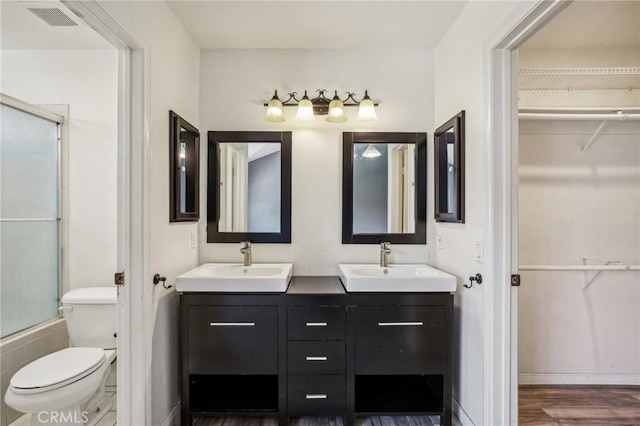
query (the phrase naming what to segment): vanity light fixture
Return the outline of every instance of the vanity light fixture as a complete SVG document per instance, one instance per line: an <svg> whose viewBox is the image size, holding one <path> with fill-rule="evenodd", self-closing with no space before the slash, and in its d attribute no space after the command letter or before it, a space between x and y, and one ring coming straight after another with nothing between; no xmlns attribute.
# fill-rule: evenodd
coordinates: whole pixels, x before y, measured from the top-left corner
<svg viewBox="0 0 640 426"><path fill-rule="evenodd" d="M343 107L359 107L358 118L359 121L372 121L378 119L374 108L378 106L369 96L367 90L361 102L355 99L356 94L348 91L345 99L341 99L335 90L332 100L325 96L327 90L323 89L317 89L318 96L312 99L309 98L306 90L302 99L296 98L297 92L292 92L288 94L288 98L283 102L278 98L277 89L269 102L264 104L267 109L265 116L265 120L271 122L281 122L285 121L283 107L297 107L296 119L302 121L312 121L315 115L319 115L326 116L326 121L333 123L340 123L348 120Z"/></svg>

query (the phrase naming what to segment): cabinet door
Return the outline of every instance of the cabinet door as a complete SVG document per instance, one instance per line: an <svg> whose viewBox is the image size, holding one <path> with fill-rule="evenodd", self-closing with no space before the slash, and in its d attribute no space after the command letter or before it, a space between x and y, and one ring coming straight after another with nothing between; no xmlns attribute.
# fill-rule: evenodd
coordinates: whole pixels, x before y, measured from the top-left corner
<svg viewBox="0 0 640 426"><path fill-rule="evenodd" d="M363 375L439 374L445 371L445 310L443 306L396 306L392 307L358 307L353 309L356 331L356 374Z"/></svg>
<svg viewBox="0 0 640 426"><path fill-rule="evenodd" d="M189 306L189 372L193 374L278 374L277 354L278 341L277 334L277 307L213 306Z"/></svg>

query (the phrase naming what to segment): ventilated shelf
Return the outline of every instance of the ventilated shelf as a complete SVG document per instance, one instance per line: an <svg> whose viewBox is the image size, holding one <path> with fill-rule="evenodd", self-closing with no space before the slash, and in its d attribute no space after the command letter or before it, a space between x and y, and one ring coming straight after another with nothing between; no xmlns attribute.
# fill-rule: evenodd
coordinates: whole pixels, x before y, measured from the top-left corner
<svg viewBox="0 0 640 426"><path fill-rule="evenodd" d="M590 68L522 68L518 70L518 84L519 90L593 90L640 89L640 67L594 67Z"/></svg>

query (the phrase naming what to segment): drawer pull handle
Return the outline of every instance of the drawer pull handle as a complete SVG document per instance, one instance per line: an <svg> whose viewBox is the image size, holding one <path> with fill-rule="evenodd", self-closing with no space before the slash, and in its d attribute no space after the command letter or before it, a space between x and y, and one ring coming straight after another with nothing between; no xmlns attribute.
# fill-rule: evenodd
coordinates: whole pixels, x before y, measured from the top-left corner
<svg viewBox="0 0 640 426"><path fill-rule="evenodd" d="M306 394L306 399L327 399L327 395L325 394Z"/></svg>
<svg viewBox="0 0 640 426"><path fill-rule="evenodd" d="M307 322L306 325L308 327L326 327L328 324L325 322Z"/></svg>
<svg viewBox="0 0 640 426"><path fill-rule="evenodd" d="M211 321L210 326L217 326L215 327L222 326L255 326L255 323L251 322L212 322Z"/></svg>
<svg viewBox="0 0 640 426"><path fill-rule="evenodd" d="M306 359L306 361L326 361L329 359L325 356L316 357L312 356L307 356Z"/></svg>
<svg viewBox="0 0 640 426"><path fill-rule="evenodd" d="M422 322L379 322L378 325L379 326L422 326L425 324Z"/></svg>

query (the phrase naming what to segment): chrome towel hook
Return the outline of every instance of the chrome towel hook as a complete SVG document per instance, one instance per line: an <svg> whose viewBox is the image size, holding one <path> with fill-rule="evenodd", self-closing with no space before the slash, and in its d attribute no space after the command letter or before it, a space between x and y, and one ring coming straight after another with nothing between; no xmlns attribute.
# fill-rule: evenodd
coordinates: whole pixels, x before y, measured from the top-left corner
<svg viewBox="0 0 640 426"><path fill-rule="evenodd" d="M474 276L469 277L469 284L464 284L463 286L466 288L471 288L473 285L473 281L477 282L478 285L482 284L483 279L481 274L479 273L478 273Z"/></svg>

